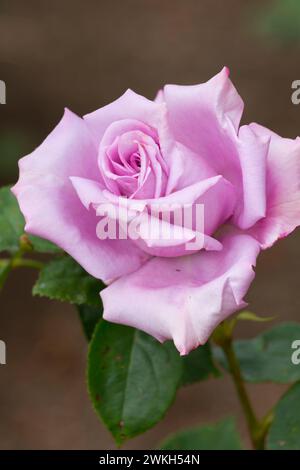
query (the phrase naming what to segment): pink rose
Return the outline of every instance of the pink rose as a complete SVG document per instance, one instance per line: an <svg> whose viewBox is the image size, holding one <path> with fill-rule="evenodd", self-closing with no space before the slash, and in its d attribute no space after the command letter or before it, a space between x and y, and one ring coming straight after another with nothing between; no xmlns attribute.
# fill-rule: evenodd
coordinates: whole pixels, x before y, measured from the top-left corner
<svg viewBox="0 0 300 470"><path fill-rule="evenodd" d="M162 341L172 338L181 355L206 342L216 326L229 315L245 306L243 299L254 276L253 267L260 250L269 247L279 238L288 235L300 222L300 139L284 139L255 123L239 127L244 104L228 77L228 69L224 68L221 72L206 83L193 86L166 85L153 102L129 90L116 101L80 119L67 109L59 125L34 152L20 161L20 179L13 189L26 220L26 231L54 242L76 259L89 273L109 284L101 293L104 304L104 319L130 325L145 331ZM186 242L194 239L196 231L192 228L183 234L182 239L147 238L141 225L138 238L100 239L97 230L101 205L109 201L112 205L126 202L133 219L137 216L134 205L137 201L144 205L146 213L154 203L187 205L192 208L201 203L204 207L203 245L202 250L187 251ZM159 234L167 228L176 233L176 223L159 220ZM119 213L118 224L124 223Z"/></svg>

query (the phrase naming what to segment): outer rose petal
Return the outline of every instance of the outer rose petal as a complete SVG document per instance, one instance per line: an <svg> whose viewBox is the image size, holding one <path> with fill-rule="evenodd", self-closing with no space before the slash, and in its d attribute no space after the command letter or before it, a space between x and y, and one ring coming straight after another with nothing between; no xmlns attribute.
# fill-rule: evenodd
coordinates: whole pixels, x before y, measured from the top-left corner
<svg viewBox="0 0 300 470"><path fill-rule="evenodd" d="M163 103L164 101L164 93L162 89L160 89L157 93L154 99L154 102L159 103Z"/></svg>
<svg viewBox="0 0 300 470"><path fill-rule="evenodd" d="M239 131L237 145L238 149L242 175L242 183L237 189L240 203L238 205L234 217L234 221L240 229L247 229L252 227L255 223L266 215L266 164L270 141L270 137L266 137L261 135L257 135L250 126L242 126Z"/></svg>
<svg viewBox="0 0 300 470"><path fill-rule="evenodd" d="M269 130L257 124L251 124L250 126L256 134L266 139L270 139L270 145L267 160L267 208L266 217L258 222L249 232L253 236L258 239L264 249L270 247L277 240L290 234L296 227L300 225L300 139L299 137L294 140L281 137Z"/></svg>
<svg viewBox="0 0 300 470"><path fill-rule="evenodd" d="M222 241L224 246L222 251L216 252L202 252L185 257L168 259L154 258L146 263L142 268L126 277L119 279L100 293L104 303L104 318L109 321L128 325L141 329L160 340L173 339L176 346L182 355L188 354L191 350L206 342L212 332L218 324L232 313L245 305L243 299L255 275L253 270L259 250L259 245L257 241L248 235L236 234L227 234Z"/></svg>
<svg viewBox="0 0 300 470"><path fill-rule="evenodd" d="M50 240L66 251L82 265L90 274L105 281L128 273L140 267L146 257L134 244L127 240L110 240L100 241L96 236L97 219L94 212L88 212L80 202L70 180L70 176L78 176L86 178L95 178L99 173L97 162L97 151L85 122L74 114L66 110L62 120L41 145L31 154L21 159L19 163L20 173L19 182L11 189L17 198L26 221L25 231Z"/></svg>
<svg viewBox="0 0 300 470"><path fill-rule="evenodd" d="M122 96L113 102L91 113L84 116L84 119L94 135L96 145L98 146L105 132L109 125L116 121L119 121L123 119L131 119L143 122L155 128L158 113L160 112L160 105L128 89Z"/></svg>
<svg viewBox="0 0 300 470"><path fill-rule="evenodd" d="M201 158L207 161L217 174L221 174L236 185L240 180L240 170L238 154L236 146L236 139L241 116L243 111L243 102L228 77L230 72L225 67L220 73L207 82L199 85L189 86L168 85L164 86L164 97L168 113L168 122L173 139L188 148Z"/></svg>

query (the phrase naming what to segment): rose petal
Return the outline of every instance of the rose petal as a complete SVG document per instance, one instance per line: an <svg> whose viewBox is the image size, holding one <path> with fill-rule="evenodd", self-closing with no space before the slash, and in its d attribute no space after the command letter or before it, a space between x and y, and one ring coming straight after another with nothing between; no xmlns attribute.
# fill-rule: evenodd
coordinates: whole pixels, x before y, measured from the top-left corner
<svg viewBox="0 0 300 470"><path fill-rule="evenodd" d="M241 185L238 185L237 190L239 194L239 203L233 219L240 229L248 229L266 215L266 164L270 141L270 137L261 136L256 134L250 126L242 126L239 131L238 142L238 146L242 175Z"/></svg>
<svg viewBox="0 0 300 470"><path fill-rule="evenodd" d="M187 228L193 229L182 232L174 225L165 221L161 221L153 227L157 229L156 237L147 238L149 224L147 224L146 229L141 231L141 240L137 240L137 244L148 253L154 256L182 256L190 251L197 251L203 248L209 250L220 250L222 246L220 242L211 237L215 230L227 220L232 215L236 201L236 197L234 189L230 183L220 176L216 176L190 186L180 191L173 193L168 196L148 201L147 206L154 209L159 208L160 212L169 211L175 214L179 211L183 212L186 207L191 207L193 225ZM194 241L198 231L198 242L194 249L185 245L189 241ZM199 220L202 214L197 213L197 205L202 206L204 219ZM170 235L169 242L167 237L159 237L158 234L165 232ZM175 233L179 230L179 234ZM197 227L195 224L197 220ZM201 240L201 233L203 236Z"/></svg>
<svg viewBox="0 0 300 470"><path fill-rule="evenodd" d="M222 250L222 244L217 240L207 235L202 232L172 224L167 221L156 219L158 218L150 217L141 218L141 223L138 225L137 232L140 238L135 240L136 244L147 253L153 256L166 257L176 257L197 252L202 249L211 250Z"/></svg>
<svg viewBox="0 0 300 470"><path fill-rule="evenodd" d="M258 222L250 231L251 235L255 236L259 241L263 248L268 248L277 240L290 234L296 227L300 225L300 139L299 137L294 140L283 138L263 127L256 124L250 124L255 133L265 139L270 139L270 143L267 161L267 208L266 217Z"/></svg>
<svg viewBox="0 0 300 470"><path fill-rule="evenodd" d="M165 106L162 106L158 127L160 146L164 160L168 166L168 178L166 190L166 195L171 194L191 185L198 183L198 182L217 175L217 172L211 167L209 159L192 151L192 150L181 143L175 140L170 130L167 118L167 111Z"/></svg>
<svg viewBox="0 0 300 470"><path fill-rule="evenodd" d="M260 249L258 242L250 236L231 233L226 235L222 241L224 247L222 251L216 252L202 252L185 257L168 259L160 258L154 258L146 263L142 268L126 277L119 279L101 292L101 296L104 304L104 318L109 321L124 324L138 328L154 336L161 342L168 339L173 339L176 346L182 355L205 343L216 326L233 312L245 306L243 299L254 277L253 267Z"/></svg>
<svg viewBox="0 0 300 470"><path fill-rule="evenodd" d="M167 109L167 120L173 140L178 142L188 148L201 158L207 161L217 174L221 174L230 181L236 183L240 178L240 170L238 154L236 147L236 139L243 108L243 102L228 77L229 73L226 67L220 73L204 84L189 86L168 85L164 87L164 98Z"/></svg>
<svg viewBox="0 0 300 470"><path fill-rule="evenodd" d="M100 178L100 174L97 164L97 151L85 122L67 109L62 119L58 125L42 144L31 154L20 160L20 177L18 183L11 189L17 198L26 221L26 231L49 240L61 247L80 263L89 273L96 277L106 280L120 276L138 268L145 261L145 254L138 249L134 244L127 240L110 240L100 241L96 235L97 219L94 212L88 212L80 202L70 180L70 176L79 176L85 178Z"/></svg>
<svg viewBox="0 0 300 470"><path fill-rule="evenodd" d="M160 89L157 93L154 99L154 102L159 103L163 103L164 101L164 93L162 89Z"/></svg>
<svg viewBox="0 0 300 470"><path fill-rule="evenodd" d="M159 105L134 92L129 89L119 98L113 102L91 113L84 116L84 119L92 132L97 146L98 146L103 136L109 125L116 121L119 121L123 119L129 120L131 119L140 121L155 128L157 118L156 116L160 109Z"/></svg>

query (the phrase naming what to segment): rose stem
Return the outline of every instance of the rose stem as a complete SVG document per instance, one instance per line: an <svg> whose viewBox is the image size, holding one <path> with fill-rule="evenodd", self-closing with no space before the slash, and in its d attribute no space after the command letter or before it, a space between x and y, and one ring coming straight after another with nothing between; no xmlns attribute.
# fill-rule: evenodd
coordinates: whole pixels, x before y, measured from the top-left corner
<svg viewBox="0 0 300 470"><path fill-rule="evenodd" d="M226 321L219 326L214 335L215 342L221 347L226 357L228 364L230 373L233 380L240 403L244 413L252 443L254 449L259 450L264 449L266 435L273 418L272 410L264 417L262 421L259 421L256 416L245 386L239 363L232 344L232 332L236 321Z"/></svg>

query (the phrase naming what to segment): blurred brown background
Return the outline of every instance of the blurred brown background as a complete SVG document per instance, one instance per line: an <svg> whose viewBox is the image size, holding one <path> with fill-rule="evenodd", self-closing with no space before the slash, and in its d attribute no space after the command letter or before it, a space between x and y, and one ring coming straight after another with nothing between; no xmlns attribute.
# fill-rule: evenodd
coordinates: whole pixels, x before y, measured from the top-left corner
<svg viewBox="0 0 300 470"><path fill-rule="evenodd" d="M7 84L7 105L0 105L0 184L16 180L16 160L39 144L60 118L65 106L82 115L115 99L128 87L151 98L164 83L192 84L207 80L225 65L230 66L232 78L245 102L244 121L257 121L288 137L300 135L300 107L291 103L291 82L300 78L299 56L300 48L300 2L295 1L189 0L27 0L0 0L0 78ZM69 305L31 297L31 287L36 273L19 271L11 276L1 296L0 337L7 343L7 366L0 366L0 449L64 449L114 449L113 440L93 412L85 387L85 367L86 345L75 310ZM280 320L298 320L300 315L299 276L300 231L261 256L257 268L257 276L248 296L252 310L261 315L278 315ZM180 391L174 404L164 421L150 431L126 444L125 448L154 448L166 434L183 427L214 421L235 412L245 443L249 446L242 417L230 380L225 378L188 387ZM282 393L283 387L267 384L249 387L259 413L263 413ZM237 331L240 337L252 336L263 327L245 325Z"/></svg>

